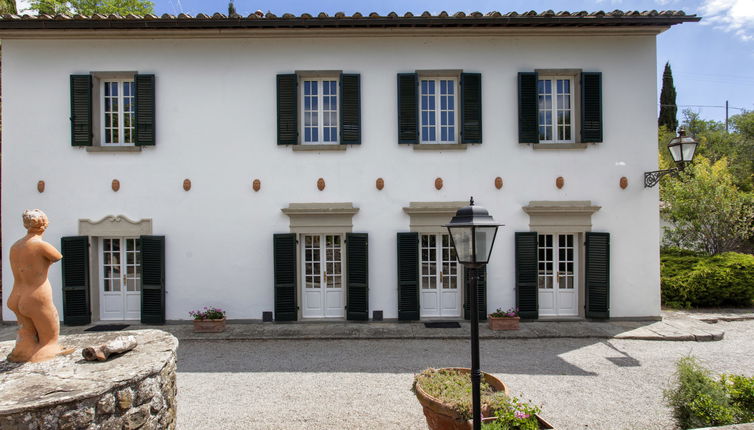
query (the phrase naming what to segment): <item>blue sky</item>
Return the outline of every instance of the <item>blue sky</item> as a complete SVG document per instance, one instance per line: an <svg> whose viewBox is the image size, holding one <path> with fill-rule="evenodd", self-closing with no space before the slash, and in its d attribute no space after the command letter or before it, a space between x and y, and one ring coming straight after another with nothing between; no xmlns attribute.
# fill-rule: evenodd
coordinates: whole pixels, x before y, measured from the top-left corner
<svg viewBox="0 0 754 430"><path fill-rule="evenodd" d="M701 23L687 23L675 26L658 37L658 86L665 61L670 61L673 70L679 105L688 105L707 119L724 120L725 112L723 108L699 106L724 106L727 99L730 106L754 110L754 0L641 0L637 1L619 0L577 0L565 2L561 0L445 0L383 1L334 0L317 2L294 0L277 0L269 3L247 0L234 0L237 12L245 16L258 9L279 15L286 12L297 14L305 12L314 14L323 11L329 14L342 11L348 14L358 11L364 13L376 11L382 15L394 10L401 15L408 10L414 13L428 10L434 14L444 11L485 12L496 10L500 12L538 10L592 11L672 9L704 17ZM154 0L156 14L185 12L193 15L200 13L227 12L228 0ZM741 111L731 108L731 115Z"/></svg>

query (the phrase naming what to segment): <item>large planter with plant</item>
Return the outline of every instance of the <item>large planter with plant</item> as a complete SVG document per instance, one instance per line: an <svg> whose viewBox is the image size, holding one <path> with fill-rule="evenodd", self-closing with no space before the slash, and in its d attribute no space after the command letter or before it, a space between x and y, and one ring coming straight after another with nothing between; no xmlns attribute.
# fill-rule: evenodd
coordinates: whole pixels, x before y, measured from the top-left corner
<svg viewBox="0 0 754 430"><path fill-rule="evenodd" d="M193 331L196 333L217 333L225 331L226 325L225 311L221 309L213 307L205 307L201 310L197 311L190 311L189 314L194 318L193 323Z"/></svg>
<svg viewBox="0 0 754 430"><path fill-rule="evenodd" d="M430 368L415 376L413 390L423 409L428 426L432 430L467 430L467 422L471 417L471 388L470 368L450 368L434 369ZM490 374L482 372L481 397L482 415L487 417L492 416L492 412L498 404L507 400L509 391L504 382Z"/></svg>
<svg viewBox="0 0 754 430"><path fill-rule="evenodd" d="M518 330L519 328L520 319L517 308L513 308L503 312L500 307L496 311L488 315L488 325L491 330Z"/></svg>

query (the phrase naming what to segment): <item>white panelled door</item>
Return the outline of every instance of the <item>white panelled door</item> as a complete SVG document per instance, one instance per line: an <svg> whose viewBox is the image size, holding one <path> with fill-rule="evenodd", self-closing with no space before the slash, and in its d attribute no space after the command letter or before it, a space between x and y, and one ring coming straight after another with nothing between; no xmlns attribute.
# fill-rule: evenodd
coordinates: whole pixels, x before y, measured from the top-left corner
<svg viewBox="0 0 754 430"><path fill-rule="evenodd" d="M576 234L539 234L538 237L539 267L538 282L539 316L578 316L578 273L576 238Z"/></svg>
<svg viewBox="0 0 754 430"><path fill-rule="evenodd" d="M324 234L312 235L304 234L302 238L302 288L302 317L307 318L341 318L345 316L345 309L343 281L343 235Z"/></svg>
<svg viewBox="0 0 754 430"><path fill-rule="evenodd" d="M420 267L421 289L420 301L421 309L421 317L461 317L461 302L459 265L448 234L421 234L420 248Z"/></svg>
<svg viewBox="0 0 754 430"><path fill-rule="evenodd" d="M101 281L100 298L100 320L140 320L141 288L140 281L141 259L139 251L139 238L101 238L99 244L101 251L100 259L101 263L99 268Z"/></svg>

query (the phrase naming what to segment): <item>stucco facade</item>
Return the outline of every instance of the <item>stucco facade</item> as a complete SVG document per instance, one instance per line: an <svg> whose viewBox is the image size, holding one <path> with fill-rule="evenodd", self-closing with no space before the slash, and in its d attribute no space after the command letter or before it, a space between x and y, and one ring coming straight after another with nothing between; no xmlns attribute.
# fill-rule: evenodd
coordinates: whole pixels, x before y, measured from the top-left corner
<svg viewBox="0 0 754 430"><path fill-rule="evenodd" d="M610 318L658 317L660 312L658 190L642 188L642 172L657 169L655 31L599 33L567 29L552 33L442 33L398 36L370 31L356 37L292 35L207 38L63 38L10 37L4 32L2 79L3 109L2 206L3 256L24 232L19 215L27 208L42 208L51 219L45 240L58 245L62 237L94 234L81 227L83 219L94 223L108 216L123 216L132 221L149 220L151 234L165 236L165 317L169 320L189 319L188 311L208 305L224 308L231 319L259 319L274 308L273 233L293 233L291 217L282 210L299 203L351 203L351 232L368 233L369 312L382 310L386 319L398 318L396 233L412 231L411 202L460 202L472 197L505 226L499 230L487 274L487 309L516 307L514 233L532 231L533 215L524 209L541 201L597 207L585 218L592 224L576 234L576 251L583 256L583 231L610 232ZM127 71L155 75L156 145L132 152L96 152L71 145L69 75ZM419 70L456 70L482 74L482 144L468 144L462 150L420 150L398 143L396 75ZM286 73L330 70L361 74L361 143L339 151L297 151L292 145L277 145L276 75ZM551 69L571 69L602 74L602 142L561 149L518 142L517 73ZM92 318L99 319L100 280L93 268L102 263L92 258ZM61 263L50 269L56 306L62 310ZM7 300L13 280L6 257L3 262L3 300ZM583 258L577 277L583 297ZM3 307L3 320L13 320L15 315ZM252 180L260 179L260 191L252 190ZM114 178L121 183L117 193L110 186ZM621 176L628 178L628 188L619 187ZM378 177L385 181L382 191L374 185ZM495 188L495 177L503 178L503 188ZM192 181L189 192L182 187L186 177ZM41 179L47 185L41 194L36 186ZM326 181L323 191L316 186L319 177ZM435 189L435 178L442 178L443 188ZM556 186L558 176L565 180L561 189Z"/></svg>

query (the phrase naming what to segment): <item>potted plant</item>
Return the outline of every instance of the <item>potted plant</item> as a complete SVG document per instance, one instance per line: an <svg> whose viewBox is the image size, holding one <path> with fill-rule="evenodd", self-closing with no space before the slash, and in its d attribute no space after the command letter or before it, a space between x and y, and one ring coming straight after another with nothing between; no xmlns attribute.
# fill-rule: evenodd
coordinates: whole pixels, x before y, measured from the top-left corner
<svg viewBox="0 0 754 430"><path fill-rule="evenodd" d="M199 333L214 333L223 332L225 329L226 318L225 317L226 312L224 310L214 307L205 307L201 310L195 311L190 311L189 314L194 318L193 323L193 331Z"/></svg>
<svg viewBox="0 0 754 430"><path fill-rule="evenodd" d="M467 422L471 417L472 402L470 368L445 368L437 369L429 368L415 376L413 390L423 409L428 426L432 430L467 430ZM504 402L508 395L508 388L502 381L492 375L482 372L481 395L482 416L492 417L497 404Z"/></svg>
<svg viewBox="0 0 754 430"><path fill-rule="evenodd" d="M488 322L490 330L518 330L520 321L518 308L512 308L506 311L502 311L501 308L497 308L496 311L488 315Z"/></svg>

